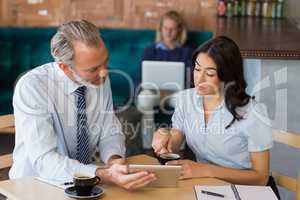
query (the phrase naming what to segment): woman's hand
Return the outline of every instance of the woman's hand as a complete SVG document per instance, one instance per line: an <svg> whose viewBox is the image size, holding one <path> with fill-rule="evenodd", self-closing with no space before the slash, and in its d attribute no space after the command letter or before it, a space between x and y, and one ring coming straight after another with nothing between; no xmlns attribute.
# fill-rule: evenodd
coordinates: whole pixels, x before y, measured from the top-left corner
<svg viewBox="0 0 300 200"><path fill-rule="evenodd" d="M160 154L169 152L173 152L172 151L171 135L168 129L164 128L160 128L154 133L152 142L152 146L156 154Z"/></svg>
<svg viewBox="0 0 300 200"><path fill-rule="evenodd" d="M209 168L209 164L205 164L188 160L176 160L178 161L173 161L167 162L167 165L181 165L182 167L181 176L178 178L181 179L200 178L203 177L210 177Z"/></svg>

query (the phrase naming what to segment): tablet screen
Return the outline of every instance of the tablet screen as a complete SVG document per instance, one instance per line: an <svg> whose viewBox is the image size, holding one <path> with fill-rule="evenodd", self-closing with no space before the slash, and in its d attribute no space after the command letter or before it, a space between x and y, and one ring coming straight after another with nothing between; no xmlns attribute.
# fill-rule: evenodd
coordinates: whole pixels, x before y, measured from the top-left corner
<svg viewBox="0 0 300 200"><path fill-rule="evenodd" d="M155 173L158 179L155 181L149 184L149 187L177 187L178 178L180 175L180 171L181 173L182 166L177 166L171 165L173 166L165 165L129 165L129 173L132 173L140 171L146 171L150 172Z"/></svg>

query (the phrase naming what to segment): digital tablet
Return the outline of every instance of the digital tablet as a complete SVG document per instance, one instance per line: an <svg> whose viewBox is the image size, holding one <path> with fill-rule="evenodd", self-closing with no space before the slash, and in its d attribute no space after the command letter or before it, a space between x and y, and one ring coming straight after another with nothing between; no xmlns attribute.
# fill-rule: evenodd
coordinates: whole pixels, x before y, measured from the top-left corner
<svg viewBox="0 0 300 200"><path fill-rule="evenodd" d="M129 173L132 173L140 171L146 171L155 173L158 179L148 185L148 187L177 187L178 178L179 178L181 171L182 167L180 166L157 165L136 165L130 164L129 167Z"/></svg>

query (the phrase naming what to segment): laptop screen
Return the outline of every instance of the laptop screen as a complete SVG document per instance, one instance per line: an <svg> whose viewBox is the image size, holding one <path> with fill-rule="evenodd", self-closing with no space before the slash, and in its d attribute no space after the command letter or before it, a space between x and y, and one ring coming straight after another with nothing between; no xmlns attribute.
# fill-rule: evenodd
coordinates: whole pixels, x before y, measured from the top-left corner
<svg viewBox="0 0 300 200"><path fill-rule="evenodd" d="M185 75L185 67L183 62L179 62L157 61L143 61L142 64L142 87L145 89L153 89L166 90L177 91L182 90L184 89Z"/></svg>

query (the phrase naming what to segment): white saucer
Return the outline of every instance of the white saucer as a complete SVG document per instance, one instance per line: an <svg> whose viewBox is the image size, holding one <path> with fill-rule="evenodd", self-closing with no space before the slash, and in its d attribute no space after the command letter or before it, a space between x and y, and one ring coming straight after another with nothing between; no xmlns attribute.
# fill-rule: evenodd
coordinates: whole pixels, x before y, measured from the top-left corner
<svg viewBox="0 0 300 200"><path fill-rule="evenodd" d="M66 195L72 198L79 199L89 199L98 197L104 194L104 190L99 186L95 186L92 190L90 195L86 196L83 196L77 195L77 193L74 186L70 187L69 187L65 189L65 193L68 194Z"/></svg>

